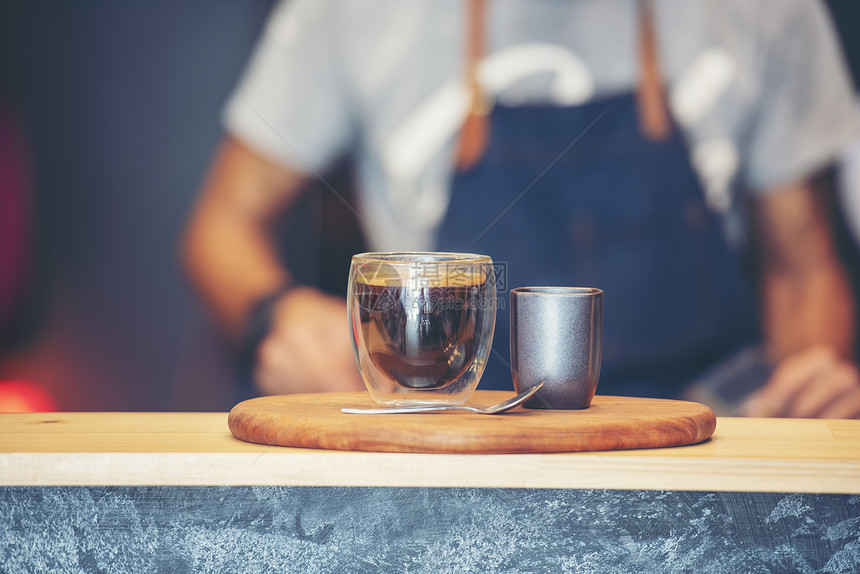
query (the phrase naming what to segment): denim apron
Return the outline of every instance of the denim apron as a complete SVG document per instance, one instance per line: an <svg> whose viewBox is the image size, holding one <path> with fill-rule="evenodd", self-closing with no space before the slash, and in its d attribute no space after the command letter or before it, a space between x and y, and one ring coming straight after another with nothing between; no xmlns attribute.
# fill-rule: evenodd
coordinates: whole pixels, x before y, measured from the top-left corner
<svg viewBox="0 0 860 574"><path fill-rule="evenodd" d="M467 251L491 255L498 268L500 297L493 348L479 389L510 389L508 289L521 286L564 286L597 287L605 291L603 357L598 394L676 397L681 387L710 363L761 337L754 302L739 262L725 240L720 220L707 206L680 130L674 124L668 137L657 142L644 136L639 127L635 94L627 93L572 107L536 106L512 107L496 105L489 114L489 140L480 162L453 177L449 210L439 230L438 249L445 251Z"/></svg>

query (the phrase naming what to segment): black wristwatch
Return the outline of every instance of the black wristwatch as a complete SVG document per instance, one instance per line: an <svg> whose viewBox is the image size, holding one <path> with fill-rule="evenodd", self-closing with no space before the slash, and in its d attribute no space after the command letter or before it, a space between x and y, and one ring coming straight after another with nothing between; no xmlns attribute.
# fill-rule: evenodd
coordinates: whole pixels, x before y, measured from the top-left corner
<svg viewBox="0 0 860 574"><path fill-rule="evenodd" d="M240 347L239 361L242 368L251 371L256 367L258 349L271 330L277 304L283 296L295 286L291 285L281 287L260 299L253 305L246 320L245 330Z"/></svg>

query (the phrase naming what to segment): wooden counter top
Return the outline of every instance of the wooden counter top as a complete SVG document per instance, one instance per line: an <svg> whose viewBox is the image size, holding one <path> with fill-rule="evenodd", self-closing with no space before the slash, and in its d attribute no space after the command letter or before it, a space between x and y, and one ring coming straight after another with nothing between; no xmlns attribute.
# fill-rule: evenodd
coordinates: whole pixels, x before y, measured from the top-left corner
<svg viewBox="0 0 860 574"><path fill-rule="evenodd" d="M49 486L82 485L239 485L463 487L680 490L835 493L860 494L860 421L719 418L714 436L703 444L674 448L586 453L495 455L363 453L260 446L239 441L227 430L227 413L44 413L0 415L0 485Z"/></svg>

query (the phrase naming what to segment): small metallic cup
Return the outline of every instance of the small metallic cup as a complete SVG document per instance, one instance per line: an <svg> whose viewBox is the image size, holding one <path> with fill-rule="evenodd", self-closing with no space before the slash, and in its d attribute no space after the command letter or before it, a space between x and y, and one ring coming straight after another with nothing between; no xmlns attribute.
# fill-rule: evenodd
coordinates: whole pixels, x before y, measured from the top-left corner
<svg viewBox="0 0 860 574"><path fill-rule="evenodd" d="M594 288L552 287L524 287L513 289L510 294L511 344L511 358L513 385L518 394L545 380L547 384L523 405L528 408L555 409L584 409L589 407L596 391L601 365L604 291Z"/></svg>

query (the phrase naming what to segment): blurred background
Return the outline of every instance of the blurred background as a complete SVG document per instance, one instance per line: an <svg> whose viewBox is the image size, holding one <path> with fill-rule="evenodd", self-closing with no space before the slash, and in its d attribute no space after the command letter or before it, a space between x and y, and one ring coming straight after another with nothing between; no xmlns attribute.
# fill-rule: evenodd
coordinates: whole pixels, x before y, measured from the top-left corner
<svg viewBox="0 0 860 574"><path fill-rule="evenodd" d="M48 395L30 394L65 411L226 411L234 404L232 352L197 305L180 272L178 253L179 236L220 134L219 113L251 50L273 2L266 0L137 0L122 2L103 0L5 0L0 3L0 385L35 385ZM342 294L351 253L360 248L360 241L346 211L324 190L308 194L294 215L300 248L288 255L301 280ZM857 86L860 57L860 1L829 0ZM335 189L349 189L349 171L343 168L331 175Z"/></svg>

